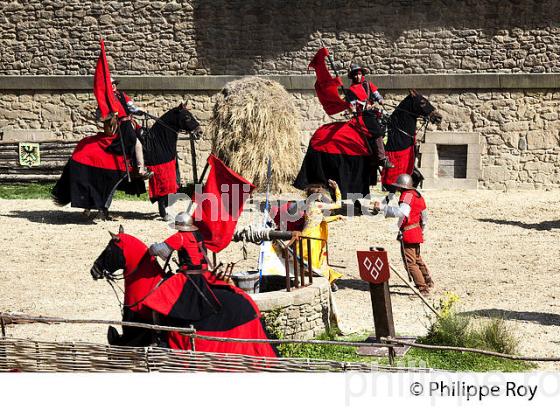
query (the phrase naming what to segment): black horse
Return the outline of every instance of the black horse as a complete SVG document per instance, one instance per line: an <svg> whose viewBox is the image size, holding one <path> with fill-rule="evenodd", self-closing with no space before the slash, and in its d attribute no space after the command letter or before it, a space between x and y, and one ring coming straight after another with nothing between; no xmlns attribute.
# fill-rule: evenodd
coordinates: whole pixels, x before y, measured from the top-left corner
<svg viewBox="0 0 560 410"><path fill-rule="evenodd" d="M377 165L371 155L372 117L371 113L366 112L360 116L357 116L346 122L336 122L324 125L317 129L311 139L299 173L294 183L295 188L303 189L310 184L320 183L326 185L329 179L336 180L345 199L354 194L365 196L369 194L369 186L377 183ZM417 119L423 118L434 123L441 122L441 116L425 97L412 89L395 109L387 121L388 133L388 140L385 146L386 155L396 167L382 173L382 183L388 187L402 173L412 174L414 163L414 150Z"/></svg>
<svg viewBox="0 0 560 410"><path fill-rule="evenodd" d="M134 179L130 182L127 181L127 173L125 161L120 149L120 154L113 149L118 143L119 133L112 133L109 126L105 131L83 139L79 142L52 191L52 197L56 204L63 205L70 203L72 207L100 210L104 217L108 217L108 211L115 191L119 189L131 194L139 194L146 191L142 180ZM144 150L145 163L154 174L149 183L149 195L152 202L158 202L160 213L165 211L168 195L177 192L178 187L176 165L178 131L185 131L200 135L200 125L182 102L178 107L172 108L156 121L152 127L139 134ZM133 152L130 148L125 147L125 152Z"/></svg>
<svg viewBox="0 0 560 410"><path fill-rule="evenodd" d="M156 121L152 127L141 133L141 140L143 147L145 164L154 174L149 181L149 196L152 203L158 202L160 216L165 217L166 213L165 209L168 204L168 195L176 193L180 184L177 160L177 148L178 134L181 130L191 133L190 138L198 139L201 135L200 125L193 115L186 109L186 105L180 104L179 106L169 111Z"/></svg>
<svg viewBox="0 0 560 410"><path fill-rule="evenodd" d="M407 174L412 175L416 187L420 183L423 178L417 169L415 169L415 160L418 153L417 147L418 147L416 135L417 129L417 122L419 118L424 119L424 127L429 123L440 124L442 120L442 116L424 96L412 89L408 96L400 102L391 115L388 122L388 138L385 147L386 154L389 159L395 166L394 168L384 169L381 176L381 181L385 189L391 192L395 192L392 186L399 174Z"/></svg>

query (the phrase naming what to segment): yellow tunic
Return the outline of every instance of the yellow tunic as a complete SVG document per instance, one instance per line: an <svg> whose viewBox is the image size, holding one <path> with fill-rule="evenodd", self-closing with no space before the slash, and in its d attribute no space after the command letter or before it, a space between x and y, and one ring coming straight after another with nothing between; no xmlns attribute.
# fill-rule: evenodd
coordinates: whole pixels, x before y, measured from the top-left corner
<svg viewBox="0 0 560 410"><path fill-rule="evenodd" d="M315 238L311 240L311 257L314 270L319 271L323 276L327 277L330 283L343 276L327 264L327 245L329 233L328 227L328 223L335 221L340 220L341 216L326 216L331 210L340 209L342 206L340 191L337 186L335 193L335 202L331 204L315 201L310 203L305 214L305 223L301 236ZM307 261L307 247L304 243L303 250L304 261Z"/></svg>

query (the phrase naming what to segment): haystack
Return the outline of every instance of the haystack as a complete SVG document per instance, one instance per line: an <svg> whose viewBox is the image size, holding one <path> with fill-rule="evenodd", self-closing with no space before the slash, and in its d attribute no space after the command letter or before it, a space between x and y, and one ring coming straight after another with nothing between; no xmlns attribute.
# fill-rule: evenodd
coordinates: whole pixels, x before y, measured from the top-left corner
<svg viewBox="0 0 560 410"><path fill-rule="evenodd" d="M247 77L228 83L219 93L208 128L212 139L212 152L234 170L257 186L260 191L266 190L267 162L270 156L272 163L271 192L284 192L289 190L299 170L302 155L300 143L300 118L293 97L277 82L256 77Z"/></svg>

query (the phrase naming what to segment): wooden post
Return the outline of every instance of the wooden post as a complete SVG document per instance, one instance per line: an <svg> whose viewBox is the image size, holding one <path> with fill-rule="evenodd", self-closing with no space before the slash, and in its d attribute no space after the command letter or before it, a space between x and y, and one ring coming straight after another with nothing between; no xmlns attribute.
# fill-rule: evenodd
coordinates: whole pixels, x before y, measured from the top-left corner
<svg viewBox="0 0 560 410"><path fill-rule="evenodd" d="M301 238L299 241L298 239L299 257L299 271L301 278L301 286L304 287L305 285L305 274L304 259L303 254L304 256L303 247L303 241Z"/></svg>
<svg viewBox="0 0 560 410"><path fill-rule="evenodd" d="M395 333L392 309L388 282L384 282L380 284L375 284L371 283L369 284L373 315L376 339L379 341L380 337L394 337Z"/></svg>
<svg viewBox="0 0 560 410"><path fill-rule="evenodd" d="M313 282L313 268L312 264L311 245L311 239L309 238L307 238L307 247L308 261L307 259L308 264L309 284L312 284Z"/></svg>
<svg viewBox="0 0 560 410"><path fill-rule="evenodd" d="M394 338L395 333L393 315L388 281L390 276L389 264L388 260L387 253L383 248L372 248L368 251L359 251L357 252L360 277L369 283L370 294L374 324L376 341L381 342L380 338L387 337ZM388 345L390 363L393 364L395 354L393 345Z"/></svg>
<svg viewBox="0 0 560 410"><path fill-rule="evenodd" d="M289 255L289 251L287 245L283 250L285 262L286 280L286 288L287 292L291 292L291 283L290 272Z"/></svg>
<svg viewBox="0 0 560 410"><path fill-rule="evenodd" d="M299 289L299 280L298 271L297 250L297 244L294 240L294 242L292 245L293 262L294 276L294 286Z"/></svg>

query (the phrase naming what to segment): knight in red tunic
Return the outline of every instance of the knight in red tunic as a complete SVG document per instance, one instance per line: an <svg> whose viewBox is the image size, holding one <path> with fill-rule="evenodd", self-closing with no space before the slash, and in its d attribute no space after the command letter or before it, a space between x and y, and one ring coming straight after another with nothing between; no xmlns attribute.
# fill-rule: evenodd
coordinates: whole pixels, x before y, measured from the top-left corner
<svg viewBox="0 0 560 410"><path fill-rule="evenodd" d="M207 251L203 238L197 227L193 223L193 218L188 212L180 212L175 219L175 227L178 232L172 235L163 242L151 245L150 250L150 254L154 256L158 256L167 261L173 252L177 250L179 261L179 271L190 274L197 273L201 273L207 270L208 266L206 259Z"/></svg>
<svg viewBox="0 0 560 410"><path fill-rule="evenodd" d="M423 233L427 223L427 213L425 201L422 195L413 186L412 176L406 174L400 174L393 186L400 192L399 207L385 205L377 200L374 205L374 210L379 211L383 211L385 217L399 217L398 225L400 230L398 239L400 240L403 260L407 271L414 281L416 286L422 294L427 295L434 284L428 269L421 256L420 251L420 244L424 242Z"/></svg>
<svg viewBox="0 0 560 410"><path fill-rule="evenodd" d="M382 115L381 111L373 108L376 102L383 106L384 102L383 97L378 90L377 86L365 78L366 70L357 64L351 64L347 77L353 81L346 93L346 98L350 105L352 112L363 118L364 122L369 121L368 129L375 129L371 125L372 121L378 121ZM385 127L378 127L381 132L371 132L371 141L373 142L370 146L374 157L379 165L385 168L393 168L394 166L388 159L385 154L383 139L385 132ZM364 113L369 115L363 117Z"/></svg>
<svg viewBox="0 0 560 410"><path fill-rule="evenodd" d="M112 89L119 106L117 113L120 135L123 140L125 150L129 158L134 151L139 178L148 179L153 176L152 172L147 170L145 166L143 148L141 142L137 137L136 126L132 116L135 114L142 114L142 111L136 106L134 102L125 92L118 89L119 80L111 79ZM109 147L109 151L122 156L122 148L120 140L118 139ZM101 112L98 109L97 116Z"/></svg>

